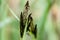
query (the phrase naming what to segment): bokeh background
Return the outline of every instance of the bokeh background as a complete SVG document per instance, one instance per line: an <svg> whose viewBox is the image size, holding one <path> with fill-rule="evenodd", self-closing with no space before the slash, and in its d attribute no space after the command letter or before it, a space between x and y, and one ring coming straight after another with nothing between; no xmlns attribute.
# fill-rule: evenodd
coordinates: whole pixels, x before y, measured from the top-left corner
<svg viewBox="0 0 60 40"><path fill-rule="evenodd" d="M20 37L20 25L19 27L20 23L20 14L22 10L23 12L26 2L29 1L30 8L30 12L32 12L32 16L34 20L34 24L37 24L37 32L38 30L37 35L37 39L32 38L32 39L29 40L60 40L60 0L0 0L0 40L21 40ZM28 40L28 38L26 39ZM25 36L25 38L26 38L26 37Z"/></svg>

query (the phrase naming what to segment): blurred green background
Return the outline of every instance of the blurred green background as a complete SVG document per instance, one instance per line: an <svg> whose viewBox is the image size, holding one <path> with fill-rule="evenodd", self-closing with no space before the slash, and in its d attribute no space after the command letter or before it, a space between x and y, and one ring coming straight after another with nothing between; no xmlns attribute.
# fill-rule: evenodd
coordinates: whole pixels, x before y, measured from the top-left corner
<svg viewBox="0 0 60 40"><path fill-rule="evenodd" d="M29 40L60 40L60 0L28 0L29 2L30 8L30 12L32 12L32 15L34 20L34 24L37 24L37 38L35 39L36 38L32 38ZM19 27L20 23L19 25L20 21L20 15L21 11L25 10L24 9L25 3L26 5L27 0L0 0L0 40L21 40L20 35L20 25ZM24 39L22 40L27 40L25 39L25 38L29 39L28 38L26 37L24 37Z"/></svg>

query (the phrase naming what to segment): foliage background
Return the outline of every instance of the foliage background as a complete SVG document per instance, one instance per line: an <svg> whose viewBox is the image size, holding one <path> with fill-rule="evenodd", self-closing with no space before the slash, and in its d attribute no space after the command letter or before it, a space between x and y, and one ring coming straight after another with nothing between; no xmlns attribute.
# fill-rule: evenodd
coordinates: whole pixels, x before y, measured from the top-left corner
<svg viewBox="0 0 60 40"><path fill-rule="evenodd" d="M38 31L37 35L37 39L33 38L30 40L60 40L60 0L29 0L30 6L30 10L32 13L33 18L34 20L34 24L37 24ZM19 25L20 19L19 19L21 11L25 10L24 9L24 6L27 0L0 0L0 40L21 40L20 35L20 28L19 27L20 23ZM26 37L25 36L23 40L25 40ZM28 38L26 39L28 40Z"/></svg>

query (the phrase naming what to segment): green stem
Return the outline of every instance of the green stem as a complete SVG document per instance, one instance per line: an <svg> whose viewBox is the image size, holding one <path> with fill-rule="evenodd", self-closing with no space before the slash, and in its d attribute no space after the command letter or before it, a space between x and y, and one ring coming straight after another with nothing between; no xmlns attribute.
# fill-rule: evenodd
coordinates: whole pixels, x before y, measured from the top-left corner
<svg viewBox="0 0 60 40"><path fill-rule="evenodd" d="M44 34L44 27L48 14L49 11L52 5L52 3L49 3L45 11L41 21L40 24L40 29L38 31L37 40L44 40L44 37L43 39L44 36L43 37ZM39 37L39 35L40 35L40 36Z"/></svg>

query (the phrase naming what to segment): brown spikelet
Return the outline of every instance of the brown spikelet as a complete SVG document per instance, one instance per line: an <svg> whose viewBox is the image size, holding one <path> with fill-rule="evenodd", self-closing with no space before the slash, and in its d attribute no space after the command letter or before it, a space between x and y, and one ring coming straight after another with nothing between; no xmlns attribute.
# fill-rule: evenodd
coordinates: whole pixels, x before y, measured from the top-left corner
<svg viewBox="0 0 60 40"><path fill-rule="evenodd" d="M20 20L20 34L22 38L23 36L25 25L23 23L23 16L21 11Z"/></svg>
<svg viewBox="0 0 60 40"><path fill-rule="evenodd" d="M37 35L37 25L38 24L34 25L32 15L31 17L32 13L31 12L28 16L29 5L29 1L28 0L25 6L25 9L22 13L21 11L20 18L20 34L22 39L23 37L24 31L26 23L27 23L27 28L26 33L28 31L32 33L35 37L36 39Z"/></svg>

